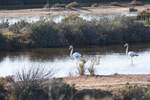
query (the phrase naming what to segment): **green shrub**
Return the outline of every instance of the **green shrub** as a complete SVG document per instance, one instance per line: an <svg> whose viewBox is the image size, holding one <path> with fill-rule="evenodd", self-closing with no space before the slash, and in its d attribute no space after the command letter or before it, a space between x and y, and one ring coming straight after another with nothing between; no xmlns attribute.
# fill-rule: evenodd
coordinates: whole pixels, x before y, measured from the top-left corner
<svg viewBox="0 0 150 100"><path fill-rule="evenodd" d="M77 90L73 87L75 86L71 86L65 83L60 79L52 79L54 80L50 80L49 87L49 100L71 100L72 97L75 93Z"/></svg>
<svg viewBox="0 0 150 100"><path fill-rule="evenodd" d="M23 69L22 71L17 72L16 76L17 82L13 82L15 83L13 84L16 97L17 100L48 100L48 90L43 83L45 81L51 77L52 73L52 71L47 71L43 68L32 68L28 70Z"/></svg>
<svg viewBox="0 0 150 100"><path fill-rule="evenodd" d="M40 21L34 24L32 24L31 29L32 33L31 34L31 40L33 40L35 48L36 47L56 47L60 45L61 43L58 32L57 28L55 23L51 22Z"/></svg>
<svg viewBox="0 0 150 100"><path fill-rule="evenodd" d="M59 23L55 23L51 21L45 20L41 20L37 22L33 23L20 22L16 23L16 25L9 26L10 30L11 30L15 29L11 38L6 37L2 35L0 37L2 41L0 45L2 44L3 46L8 48L7 46L9 45L9 49L14 48L20 49L23 48L31 48L35 47L39 48L58 47L62 47L66 46L70 44L78 46L102 45L115 44L119 44L125 42L131 43L135 43L139 42L142 43L149 42L150 40L150 28L148 27L149 21L146 22L148 23L142 23L138 21L134 18L126 17L116 17L111 19L106 17L102 18L99 20L95 20L87 21L83 19L76 14L71 14L70 16L66 17ZM14 32L18 33L19 31L19 34L15 34ZM5 40L7 40L7 45L5 41ZM16 28L11 28L15 26ZM17 31L15 31L16 29L17 28Z"/></svg>
<svg viewBox="0 0 150 100"><path fill-rule="evenodd" d="M8 20L4 21L6 20L2 20L2 22L0 24L0 29L4 28L8 28L9 27L9 23Z"/></svg>
<svg viewBox="0 0 150 100"><path fill-rule="evenodd" d="M6 47L6 42L7 44L6 39L7 41L6 37L3 36L1 32L0 35L0 49L5 49Z"/></svg>
<svg viewBox="0 0 150 100"><path fill-rule="evenodd" d="M4 79L0 79L0 100L5 100L7 96L7 91L4 86L6 83Z"/></svg>
<svg viewBox="0 0 150 100"><path fill-rule="evenodd" d="M149 89L150 91L149 87L144 87L132 85L128 84L129 85L125 85L127 86L122 89L118 90L118 92L114 93L113 98L113 100L149 100L150 96L149 93Z"/></svg>
<svg viewBox="0 0 150 100"><path fill-rule="evenodd" d="M9 26L9 30L13 32L18 34L22 32L20 31L25 27L29 27L30 24L27 22L23 20L20 21L14 24Z"/></svg>
<svg viewBox="0 0 150 100"><path fill-rule="evenodd" d="M129 7L129 12L137 12L138 10L133 7L131 7L130 9Z"/></svg>
<svg viewBox="0 0 150 100"><path fill-rule="evenodd" d="M111 92L107 91L100 90L90 89L83 89L85 90L80 90L74 94L74 95L72 100L113 100L112 97L112 96Z"/></svg>

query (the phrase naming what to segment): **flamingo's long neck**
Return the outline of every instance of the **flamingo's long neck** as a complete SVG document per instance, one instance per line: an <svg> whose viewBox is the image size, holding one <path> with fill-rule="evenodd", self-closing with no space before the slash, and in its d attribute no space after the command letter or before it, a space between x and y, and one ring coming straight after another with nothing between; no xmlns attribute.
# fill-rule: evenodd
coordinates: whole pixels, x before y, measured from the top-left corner
<svg viewBox="0 0 150 100"><path fill-rule="evenodd" d="M128 50L129 48L127 44L126 51L126 56L128 54Z"/></svg>
<svg viewBox="0 0 150 100"><path fill-rule="evenodd" d="M73 51L73 47L70 52L70 57L72 57Z"/></svg>

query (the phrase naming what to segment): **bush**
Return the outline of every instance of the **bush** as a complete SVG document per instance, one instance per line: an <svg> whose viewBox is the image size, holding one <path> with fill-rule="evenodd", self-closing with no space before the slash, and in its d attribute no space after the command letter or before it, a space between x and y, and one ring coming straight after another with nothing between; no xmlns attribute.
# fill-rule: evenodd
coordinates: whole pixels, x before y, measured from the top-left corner
<svg viewBox="0 0 150 100"><path fill-rule="evenodd" d="M6 100L6 97L8 96L7 89L6 91L4 84L5 86L6 82L5 80L1 78L0 81L0 100Z"/></svg>
<svg viewBox="0 0 150 100"><path fill-rule="evenodd" d="M52 71L47 71L43 68L32 68L26 71L25 69L21 71L17 72L16 76L17 82L14 82L14 89L16 97L17 100L48 100L48 90L43 83L51 77L52 73Z"/></svg>
<svg viewBox="0 0 150 100"><path fill-rule="evenodd" d="M12 88L11 83L14 82L13 78L10 76L8 76L4 78L0 78L0 100L14 100L13 90L11 88L11 86Z"/></svg>
<svg viewBox="0 0 150 100"><path fill-rule="evenodd" d="M146 88L138 86L133 86L128 84L127 86L126 84L126 87L122 89L118 90L118 92L116 93L114 93L113 98L113 100L149 100L150 96L149 93L149 89L150 91L149 87L144 87Z"/></svg>
<svg viewBox="0 0 150 100"><path fill-rule="evenodd" d="M64 7L68 9L79 7L79 3L75 2L72 2L68 4Z"/></svg>
<svg viewBox="0 0 150 100"><path fill-rule="evenodd" d="M79 60L79 65L77 69L77 73L81 76L85 75L85 64L86 62L83 58L80 62Z"/></svg>
<svg viewBox="0 0 150 100"><path fill-rule="evenodd" d="M14 48L20 49L23 48L31 48L35 47L39 48L58 47L62 47L70 45L70 44L75 45L79 47L84 46L98 45L119 44L124 43L122 42L135 43L139 42L142 43L149 42L150 40L150 31L149 24L150 21L146 21L145 23L140 22L133 18L127 17L116 17L111 19L106 17L102 18L99 20L95 20L87 21L83 19L76 14L71 14L70 16L66 17L59 23L55 23L51 21L45 20L41 20L37 22L29 24L23 24L24 22L21 24L18 23L14 26L17 26L17 31L18 29L19 34L15 34L13 31L13 36L10 38L6 36L6 37L2 35L0 37L2 41L0 45L4 45L3 46L8 48L7 46L9 45L9 49ZM7 40L7 43L4 41ZM8 26L11 27L13 26Z"/></svg>
<svg viewBox="0 0 150 100"><path fill-rule="evenodd" d="M133 7L131 7L130 9L129 7L129 12L137 12L138 10Z"/></svg>
<svg viewBox="0 0 150 100"><path fill-rule="evenodd" d="M6 20L2 20L2 22L0 24L0 28L8 28L9 27L9 23L8 20L4 21Z"/></svg>
<svg viewBox="0 0 150 100"><path fill-rule="evenodd" d="M27 22L23 20L21 21L20 21L14 24L9 26L9 30L13 32L13 33L17 33L17 34L21 33L21 30L26 27L29 27L30 24Z"/></svg>
<svg viewBox="0 0 150 100"><path fill-rule="evenodd" d="M57 27L55 27L56 25L55 23L51 22L40 21L34 24L32 24L31 28L32 34L31 32L31 37L30 37L31 39L34 43L34 45L32 46L37 47L56 47L60 45L61 43L58 32Z"/></svg>
<svg viewBox="0 0 150 100"><path fill-rule="evenodd" d="M90 66L88 69L88 71L90 75L91 76L95 76L96 73L95 72L96 70L95 69L96 59L94 57L91 61Z"/></svg>
<svg viewBox="0 0 150 100"><path fill-rule="evenodd" d="M113 100L112 97L112 96L111 92L107 91L100 90L90 89L89 90L87 89L83 90L81 90L75 93L72 100Z"/></svg>
<svg viewBox="0 0 150 100"><path fill-rule="evenodd" d="M6 42L7 44L6 39L2 34L1 32L0 34L0 49L5 49L6 47Z"/></svg>
<svg viewBox="0 0 150 100"><path fill-rule="evenodd" d="M71 100L72 97L75 93L77 90L73 87L75 86L71 86L67 84L66 84L60 79L52 79L54 80L50 80L49 87L49 100Z"/></svg>

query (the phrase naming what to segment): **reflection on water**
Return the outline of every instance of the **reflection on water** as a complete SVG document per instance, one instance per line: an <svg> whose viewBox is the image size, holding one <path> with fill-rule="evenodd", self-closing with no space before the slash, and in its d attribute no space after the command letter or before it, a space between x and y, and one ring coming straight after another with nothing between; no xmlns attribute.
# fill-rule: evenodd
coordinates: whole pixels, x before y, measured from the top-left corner
<svg viewBox="0 0 150 100"><path fill-rule="evenodd" d="M68 48L61 48L63 49L57 48L59 49L38 49L30 50L23 52L1 52L0 57L0 76L12 75L17 71L23 68L29 69L30 67L35 66L45 66L45 68L50 69L52 68L54 70L55 74L54 76L58 77L67 76L68 76L70 72L72 75L76 75L77 69L76 62L69 57L69 52ZM76 51L78 51L82 54L83 54L86 59L91 59L89 58L96 56L94 55L98 55L101 57L100 62L100 64L95 66L96 68L96 73L101 75L102 74L112 74L116 73L123 74L150 74L150 60L149 62L150 56L150 45L148 44L146 45L132 45L129 50L133 50L138 52L140 56L134 58L134 65L131 64L131 60L130 57L126 56L125 53L125 49L124 47L120 45L114 46L100 47L96 47L86 48L76 49ZM87 69L90 63L90 60L88 60L85 66L86 66Z"/></svg>

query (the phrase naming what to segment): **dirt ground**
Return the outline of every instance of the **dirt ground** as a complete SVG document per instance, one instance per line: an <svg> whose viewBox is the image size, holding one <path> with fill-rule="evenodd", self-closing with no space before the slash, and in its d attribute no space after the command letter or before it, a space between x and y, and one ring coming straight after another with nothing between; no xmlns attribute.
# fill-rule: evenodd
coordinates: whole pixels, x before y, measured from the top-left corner
<svg viewBox="0 0 150 100"><path fill-rule="evenodd" d="M38 16L53 15L62 15L74 13L80 13L100 15L116 14L126 13L129 12L129 7L125 7L111 6L101 6L99 7L84 7L80 9L67 10L65 9L57 8L45 9L47 8L35 9L30 9L14 10L0 10L0 17L11 17L26 16ZM143 6L138 6L134 7L139 10L137 11L143 11L141 10L147 9L149 8L150 10L150 4L147 4Z"/></svg>
<svg viewBox="0 0 150 100"><path fill-rule="evenodd" d="M75 88L79 90L86 89L97 89L108 90L110 91L118 89L123 87L127 84L134 85L145 86L149 86L150 84L150 74L146 74L148 75L112 75L100 76L90 77L86 76L80 77L70 77L64 78L64 81L69 84L71 85L75 85Z"/></svg>

